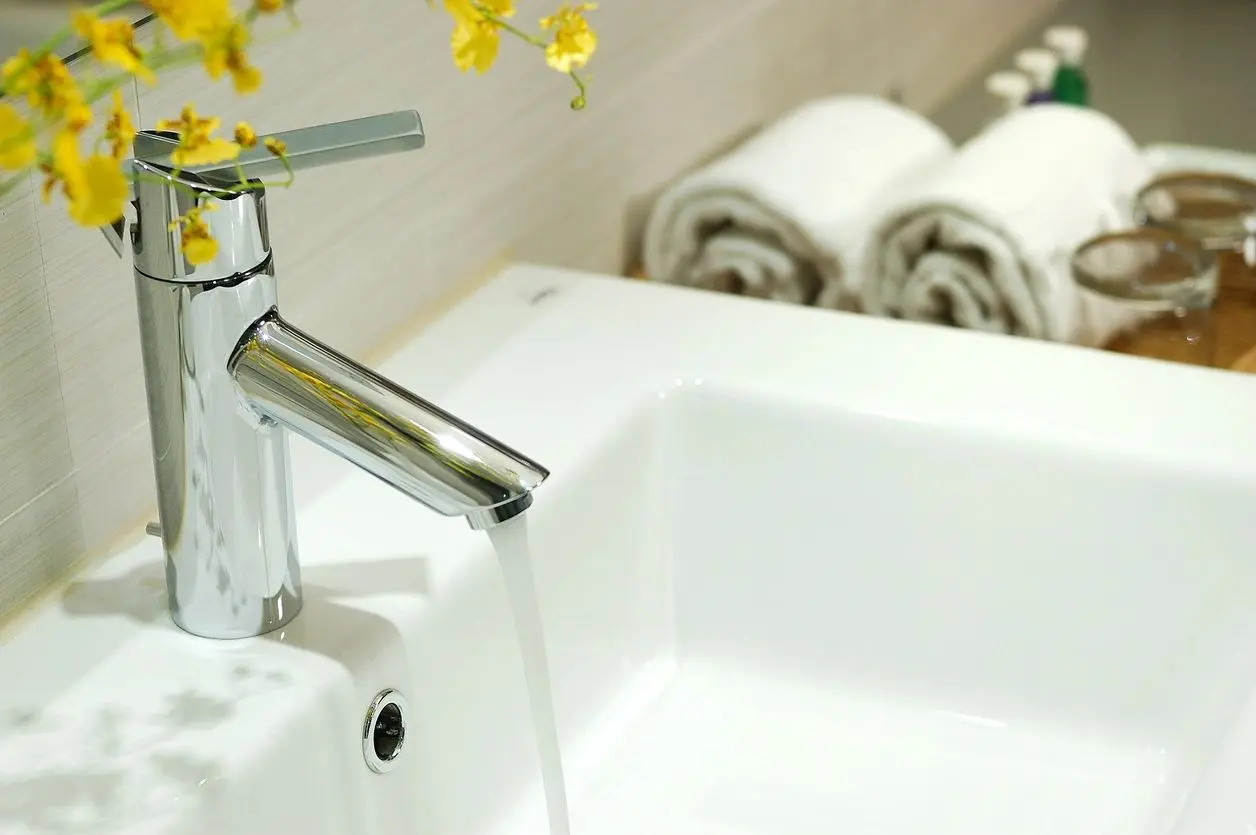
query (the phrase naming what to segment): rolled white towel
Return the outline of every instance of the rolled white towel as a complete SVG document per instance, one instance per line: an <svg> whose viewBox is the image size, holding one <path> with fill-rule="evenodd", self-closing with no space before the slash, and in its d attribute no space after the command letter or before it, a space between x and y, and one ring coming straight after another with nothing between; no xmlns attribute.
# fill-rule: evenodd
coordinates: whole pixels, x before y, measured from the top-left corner
<svg viewBox="0 0 1256 835"><path fill-rule="evenodd" d="M852 95L817 100L796 109L725 156L681 179L661 195L652 209L644 237L643 267L649 279L806 304L839 305L844 272L855 266L868 231L869 210L875 198L892 184L953 153L951 143L938 128L919 115L880 98Z"/></svg>
<svg viewBox="0 0 1256 835"><path fill-rule="evenodd" d="M1133 225L1132 206L1136 192L1152 174L1139 148L1113 120L1094 110L1067 105L1041 104L1015 111L997 121L948 160L887 199L864 258L863 306L868 313L1092 345L1101 344L1136 321L1136 315L1117 305L1082 293L1071 278L1070 261L1075 248L1095 235Z"/></svg>

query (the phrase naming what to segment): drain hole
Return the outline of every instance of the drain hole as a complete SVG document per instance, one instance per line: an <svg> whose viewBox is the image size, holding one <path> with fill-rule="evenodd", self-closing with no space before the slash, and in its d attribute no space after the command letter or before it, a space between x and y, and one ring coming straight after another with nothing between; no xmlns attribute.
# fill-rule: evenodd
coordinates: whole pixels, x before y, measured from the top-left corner
<svg viewBox="0 0 1256 835"><path fill-rule="evenodd" d="M373 733L373 745L376 756L383 762L390 762L396 757L404 741L405 729L402 712L396 704L390 702L379 713L376 720Z"/></svg>
<svg viewBox="0 0 1256 835"><path fill-rule="evenodd" d="M392 770L404 744L406 733L406 701L398 691L387 689L376 695L368 709L363 732L363 754L369 768L376 773L386 773Z"/></svg>

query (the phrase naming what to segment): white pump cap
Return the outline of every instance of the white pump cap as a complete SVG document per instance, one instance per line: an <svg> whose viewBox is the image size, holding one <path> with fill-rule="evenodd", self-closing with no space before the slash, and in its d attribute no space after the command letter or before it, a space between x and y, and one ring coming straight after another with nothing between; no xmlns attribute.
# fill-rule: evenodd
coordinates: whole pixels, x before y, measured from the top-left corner
<svg viewBox="0 0 1256 835"><path fill-rule="evenodd" d="M1074 26L1056 26L1048 29L1044 36L1044 42L1059 55L1062 62L1071 66L1077 66L1081 64L1084 58L1088 44L1087 32L1082 28Z"/></svg>
<svg viewBox="0 0 1256 835"><path fill-rule="evenodd" d="M1028 77L1022 73L1013 71L1000 71L992 74L986 78L985 85L986 91L1000 99L1008 112L1022 105L1031 90L1031 83Z"/></svg>
<svg viewBox="0 0 1256 835"><path fill-rule="evenodd" d="M1017 53L1015 57L1015 65L1029 77L1035 90L1048 90L1052 87L1059 62L1055 54L1047 49L1036 48L1023 50Z"/></svg>

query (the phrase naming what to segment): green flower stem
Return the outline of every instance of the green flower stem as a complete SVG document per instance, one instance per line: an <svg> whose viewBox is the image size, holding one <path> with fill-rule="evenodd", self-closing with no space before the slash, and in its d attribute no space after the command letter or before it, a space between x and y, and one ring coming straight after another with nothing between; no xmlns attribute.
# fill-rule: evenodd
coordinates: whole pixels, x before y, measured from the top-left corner
<svg viewBox="0 0 1256 835"><path fill-rule="evenodd" d="M240 183L227 188L218 189L219 192L238 193L269 188L288 187L294 180L294 174L285 156L280 158L289 173L288 179L284 181L265 182L261 181L250 181L245 178L238 163L235 165L241 176ZM133 183L144 182L170 185L192 196L205 192L193 185L182 181L178 179L179 170L175 170L170 178L156 174L142 173L129 178Z"/></svg>
<svg viewBox="0 0 1256 835"><path fill-rule="evenodd" d="M578 95L571 100L571 106L573 110L582 110L586 104L586 83L587 79L580 76L573 69L567 73L577 87L578 91Z"/></svg>
<svg viewBox="0 0 1256 835"><path fill-rule="evenodd" d="M473 2L471 6L486 19L513 35L537 47L543 49L547 46L546 42L537 36L532 35L516 27L481 3Z"/></svg>
<svg viewBox="0 0 1256 835"><path fill-rule="evenodd" d="M146 55L145 65L156 75L163 70L183 66L191 65L199 60L201 52L199 45L191 43L187 43L171 48L167 48L154 44L154 48Z"/></svg>
<svg viewBox="0 0 1256 835"><path fill-rule="evenodd" d="M256 190L271 187L290 187L295 181L295 174L286 155L277 156L287 173L287 180L270 182L249 180L243 167L236 159L234 165L239 181L237 185L240 191Z"/></svg>
<svg viewBox="0 0 1256 835"><path fill-rule="evenodd" d="M88 104L92 104L100 100L125 84L132 77L128 73L119 73L92 80L84 92L84 101Z"/></svg>

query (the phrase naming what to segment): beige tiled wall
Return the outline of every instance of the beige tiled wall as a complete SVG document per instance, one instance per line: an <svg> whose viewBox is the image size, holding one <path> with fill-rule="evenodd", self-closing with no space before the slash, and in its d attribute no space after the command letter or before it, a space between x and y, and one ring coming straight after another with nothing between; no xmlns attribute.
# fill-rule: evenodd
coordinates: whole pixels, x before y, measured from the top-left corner
<svg viewBox="0 0 1256 835"><path fill-rule="evenodd" d="M508 44L495 71L481 78L459 76L447 59L447 22L420 0L301 0L302 29L255 50L268 79L262 92L242 101L193 70L139 93L134 103L141 126L175 114L184 101L268 131L404 108L422 111L430 142L421 153L303 173L293 190L274 193L269 210L287 316L350 354L366 351L417 315L453 284L503 255L609 272L622 269L632 224L627 210L693 162L805 98L835 91L901 92L909 105L927 111L1054 0L603 0L596 17L603 39L588 111L568 111L569 84L521 47ZM129 274L98 234L74 227L26 188L0 204L0 617L147 517L154 502L133 295ZM545 12L546 0L520 0L523 12Z"/></svg>

